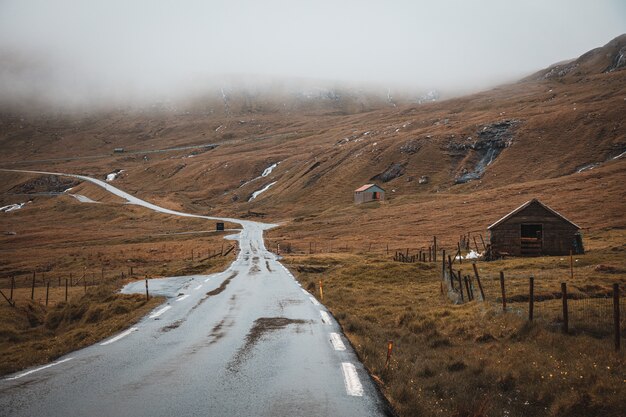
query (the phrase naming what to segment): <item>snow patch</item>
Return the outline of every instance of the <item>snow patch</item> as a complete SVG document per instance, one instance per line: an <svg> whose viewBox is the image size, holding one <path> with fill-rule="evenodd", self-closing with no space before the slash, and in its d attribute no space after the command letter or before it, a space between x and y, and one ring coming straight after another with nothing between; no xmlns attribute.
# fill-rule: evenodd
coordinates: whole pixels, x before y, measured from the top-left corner
<svg viewBox="0 0 626 417"><path fill-rule="evenodd" d="M471 251L465 256L458 255L457 254L456 259L478 259L483 255L473 250L469 250Z"/></svg>
<svg viewBox="0 0 626 417"><path fill-rule="evenodd" d="M278 182L276 181L266 185L266 186L259 190L255 191L249 199L248 202L250 202L255 199L261 194L266 191L270 188L275 184Z"/></svg>
<svg viewBox="0 0 626 417"><path fill-rule="evenodd" d="M114 172L110 173L106 176L106 181L109 182L110 182L116 179L124 170L115 170Z"/></svg>
<svg viewBox="0 0 626 417"><path fill-rule="evenodd" d="M278 163L275 163L266 168L261 175L261 177L266 177L271 174L272 171L277 167L280 162L276 162Z"/></svg>
<svg viewBox="0 0 626 417"><path fill-rule="evenodd" d="M86 196L78 194L68 194L77 200L82 203L100 203L98 202L93 200Z"/></svg>
<svg viewBox="0 0 626 417"><path fill-rule="evenodd" d="M24 207L27 203L16 203L18 204L13 204L1 207L0 208L0 212L8 213L9 212L13 211L18 210Z"/></svg>

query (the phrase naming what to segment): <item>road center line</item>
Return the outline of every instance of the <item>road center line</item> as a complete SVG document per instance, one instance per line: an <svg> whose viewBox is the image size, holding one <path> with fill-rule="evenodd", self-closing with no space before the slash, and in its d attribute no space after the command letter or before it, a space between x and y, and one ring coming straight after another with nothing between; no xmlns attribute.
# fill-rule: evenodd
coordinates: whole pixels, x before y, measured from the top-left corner
<svg viewBox="0 0 626 417"><path fill-rule="evenodd" d="M315 305L317 306L321 304L313 297L309 297L310 301Z"/></svg>
<svg viewBox="0 0 626 417"><path fill-rule="evenodd" d="M331 345L332 343L334 349L338 351L345 351L346 349L345 345L341 339L341 338L338 333L330 333L330 337Z"/></svg>
<svg viewBox="0 0 626 417"><path fill-rule="evenodd" d="M138 328L137 327L133 327L108 340L99 345L104 346L115 342L127 336L133 332L138 330Z"/></svg>
<svg viewBox="0 0 626 417"><path fill-rule="evenodd" d="M321 319L322 317L322 322L325 324L330 325L331 323L330 317L327 312L323 311L320 311Z"/></svg>
<svg viewBox="0 0 626 417"><path fill-rule="evenodd" d="M361 383L355 368L354 364L347 362L342 362L342 368L346 390L347 394L351 396L363 396L363 387Z"/></svg>
<svg viewBox="0 0 626 417"><path fill-rule="evenodd" d="M186 295L183 295L176 299L175 301L179 302L189 297L190 295L188 294L184 294Z"/></svg>
<svg viewBox="0 0 626 417"><path fill-rule="evenodd" d="M195 290L200 290L198 289L202 288L202 284L198 285L198 286L193 289Z"/></svg>
<svg viewBox="0 0 626 417"><path fill-rule="evenodd" d="M304 294L309 295L308 291L304 290L306 289L301 289Z"/></svg>
<svg viewBox="0 0 626 417"><path fill-rule="evenodd" d="M50 364L22 373L13 377L8 377L4 379L6 380L15 380L31 374L63 363L71 360L74 358L66 358Z"/></svg>
<svg viewBox="0 0 626 417"><path fill-rule="evenodd" d="M208 278L204 280L205 283L209 281L211 279L209 278Z"/></svg>
<svg viewBox="0 0 626 417"><path fill-rule="evenodd" d="M154 318L158 317L163 314L163 313L171 308L172 307L168 305L150 315L149 318Z"/></svg>

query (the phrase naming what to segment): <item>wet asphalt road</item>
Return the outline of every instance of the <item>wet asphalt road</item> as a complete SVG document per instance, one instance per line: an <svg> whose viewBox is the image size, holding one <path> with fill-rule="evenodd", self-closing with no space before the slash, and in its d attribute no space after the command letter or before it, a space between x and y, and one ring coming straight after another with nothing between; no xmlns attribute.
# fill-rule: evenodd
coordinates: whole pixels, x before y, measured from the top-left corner
<svg viewBox="0 0 626 417"><path fill-rule="evenodd" d="M0 415L5 416L297 416L377 416L390 414L384 401L330 314L313 296L301 288L292 276L264 246L263 231L273 225L239 220L243 227L242 232L229 238L239 240L240 252L236 261L223 273L150 280L150 293L166 296L168 301L128 330L92 346L60 358L50 366L33 368L9 376L0 381ZM140 201L106 184L111 192L152 209L156 206ZM125 292L145 292L144 282L136 282L124 288ZM163 213L187 215L159 208Z"/></svg>

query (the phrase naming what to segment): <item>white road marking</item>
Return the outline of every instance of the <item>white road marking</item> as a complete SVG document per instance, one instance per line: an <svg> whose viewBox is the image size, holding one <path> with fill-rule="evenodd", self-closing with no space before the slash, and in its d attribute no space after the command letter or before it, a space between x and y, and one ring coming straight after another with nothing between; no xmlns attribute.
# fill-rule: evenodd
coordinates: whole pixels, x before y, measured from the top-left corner
<svg viewBox="0 0 626 417"><path fill-rule="evenodd" d="M342 370L347 394L351 396L363 396L364 390L357 373L355 367L352 363L346 362L342 362Z"/></svg>
<svg viewBox="0 0 626 417"><path fill-rule="evenodd" d="M6 380L13 380L18 379L31 374L63 363L71 360L74 358L66 358L50 364L19 374L13 377L8 377L4 379Z"/></svg>
<svg viewBox="0 0 626 417"><path fill-rule="evenodd" d="M209 278L208 278L204 280L205 283L209 281L211 279Z"/></svg>
<svg viewBox="0 0 626 417"><path fill-rule="evenodd" d="M168 305L150 315L149 318L154 318L158 317L163 314L163 313L171 308L172 307Z"/></svg>
<svg viewBox="0 0 626 417"><path fill-rule="evenodd" d="M341 339L341 338L338 333L330 333L330 337L331 345L332 343L334 349L338 351L345 351L346 349L345 345Z"/></svg>
<svg viewBox="0 0 626 417"><path fill-rule="evenodd" d="M186 294L181 296L174 301L177 301L178 302L183 300L189 297L190 295L188 294Z"/></svg>
<svg viewBox="0 0 626 417"><path fill-rule="evenodd" d="M304 294L309 295L308 291L304 290L306 289L301 289Z"/></svg>
<svg viewBox="0 0 626 417"><path fill-rule="evenodd" d="M327 312L323 311L320 311L320 314L322 318L322 322L325 324L330 325L331 323L330 317Z"/></svg>
<svg viewBox="0 0 626 417"><path fill-rule="evenodd" d="M99 345L104 346L115 342L127 336L133 332L138 330L138 328L137 327L133 327L108 340Z"/></svg>
<svg viewBox="0 0 626 417"><path fill-rule="evenodd" d="M309 298L312 303L317 306L321 304L313 297L311 297Z"/></svg>
<svg viewBox="0 0 626 417"><path fill-rule="evenodd" d="M200 290L198 289L202 288L202 284L198 285L198 286L193 289L195 290Z"/></svg>

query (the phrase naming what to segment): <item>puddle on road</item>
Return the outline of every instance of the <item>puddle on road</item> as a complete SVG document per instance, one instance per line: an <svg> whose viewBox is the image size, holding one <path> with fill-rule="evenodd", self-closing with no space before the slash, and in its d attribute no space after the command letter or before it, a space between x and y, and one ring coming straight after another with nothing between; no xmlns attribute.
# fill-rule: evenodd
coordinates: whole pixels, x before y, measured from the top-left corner
<svg viewBox="0 0 626 417"><path fill-rule="evenodd" d="M300 325L311 323L311 320L293 319L282 317L263 317L256 320L248 334L244 345L235 355L231 362L227 365L227 369L232 372L237 372L239 368L250 356L252 350L261 338L269 333L275 332L285 328L290 325L294 324L296 325L295 332L299 333L301 330Z"/></svg>

